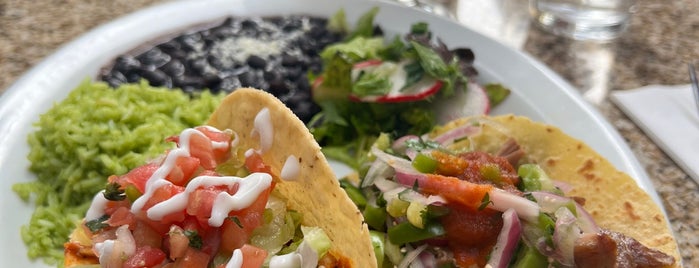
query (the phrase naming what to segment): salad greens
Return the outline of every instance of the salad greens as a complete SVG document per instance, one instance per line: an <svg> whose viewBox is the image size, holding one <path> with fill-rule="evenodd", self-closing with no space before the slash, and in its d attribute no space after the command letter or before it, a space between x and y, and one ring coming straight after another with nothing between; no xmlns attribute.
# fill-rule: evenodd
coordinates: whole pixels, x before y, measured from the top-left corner
<svg viewBox="0 0 699 268"><path fill-rule="evenodd" d="M320 53L324 66L323 73L308 75L313 87L312 92L314 101L323 109L307 125L318 142L322 145L324 154L358 169L363 157L380 133L389 133L395 136L401 136L407 133L426 133L437 123L433 104L435 100L453 96L456 91L465 91L477 73L472 64L474 59L473 54L469 49L461 48L450 50L441 41L433 42L428 24L421 22L414 23L405 37L397 36L390 39L384 37L380 27L374 25L374 20L379 8L372 8L360 18L351 32L342 9L329 20L328 28L348 35L344 42L328 46ZM509 94L509 90L501 85L489 85L485 87L492 105L499 103Z"/></svg>

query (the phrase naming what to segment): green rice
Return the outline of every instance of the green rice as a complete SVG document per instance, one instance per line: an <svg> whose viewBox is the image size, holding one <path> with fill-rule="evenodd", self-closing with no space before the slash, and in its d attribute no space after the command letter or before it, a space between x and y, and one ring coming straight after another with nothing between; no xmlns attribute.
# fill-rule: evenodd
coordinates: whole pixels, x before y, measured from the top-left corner
<svg viewBox="0 0 699 268"><path fill-rule="evenodd" d="M63 245L76 225L83 217L93 196L105 186L108 176L122 174L163 153L174 145L164 142L164 138L177 134L185 128L204 124L224 95L214 95L205 91L193 99L179 90L150 87L145 81L139 84L122 85L117 89L110 88L106 83L85 81L72 91L66 99L56 104L35 123L36 130L27 137L31 148L28 158L31 162L30 170L38 177L36 181L13 185L13 190L24 200L35 204L36 208L29 223L21 227L21 235L28 248L28 256L33 259L42 258L46 264L63 266Z"/></svg>

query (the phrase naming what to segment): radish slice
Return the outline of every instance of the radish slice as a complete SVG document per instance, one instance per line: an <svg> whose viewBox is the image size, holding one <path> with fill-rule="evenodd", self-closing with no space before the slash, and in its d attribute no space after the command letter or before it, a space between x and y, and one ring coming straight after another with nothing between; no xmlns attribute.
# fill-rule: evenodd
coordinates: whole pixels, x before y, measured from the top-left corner
<svg viewBox="0 0 699 268"><path fill-rule="evenodd" d="M354 101L365 102L380 102L384 103L407 102L423 100L437 93L442 88L443 82L427 76L423 76L421 80L409 87L405 88L407 74L403 68L410 62L404 61L398 63L388 62L382 62L378 60L371 60L355 64L352 71L352 80L355 81L361 72L370 72L378 70L382 68L387 69L392 69L389 79L391 82L391 89L384 95L377 95L359 96L350 94L349 98Z"/></svg>
<svg viewBox="0 0 699 268"><path fill-rule="evenodd" d="M445 123L460 118L470 116L485 115L489 113L490 109L490 101L483 87L474 82L469 82L466 90L456 90L454 96L446 99L441 99L435 102L436 112L438 122Z"/></svg>
<svg viewBox="0 0 699 268"><path fill-rule="evenodd" d="M494 268L506 268L514 254L519 242L522 231L522 227L518 217L514 209L508 209L503 214L503 226L499 235L496 243L487 264Z"/></svg>

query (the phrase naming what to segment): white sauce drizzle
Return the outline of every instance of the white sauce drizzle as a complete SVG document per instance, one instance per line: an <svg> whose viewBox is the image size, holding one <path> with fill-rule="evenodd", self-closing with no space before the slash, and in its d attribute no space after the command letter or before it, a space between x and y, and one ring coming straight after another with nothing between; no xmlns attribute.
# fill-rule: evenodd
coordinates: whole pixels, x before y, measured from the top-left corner
<svg viewBox="0 0 699 268"><path fill-rule="evenodd" d="M104 215L105 215L105 211L108 200L104 197L104 190L102 190L95 195L87 212L85 218L86 221L91 221L99 218Z"/></svg>
<svg viewBox="0 0 699 268"><path fill-rule="evenodd" d="M273 140L273 127L269 110L268 108L264 108L259 111L254 120L254 126L253 133L259 135L260 141L260 152L263 153L267 151L271 148Z"/></svg>
<svg viewBox="0 0 699 268"><path fill-rule="evenodd" d="M297 180L300 173L300 166L299 161L297 157L293 155L289 155L286 160L282 168L280 176L281 176L281 179L288 181L292 181Z"/></svg>
<svg viewBox="0 0 699 268"><path fill-rule="evenodd" d="M271 268L300 268L302 262L300 254L296 252L292 252L284 255L280 255L274 256L270 259L269 266Z"/></svg>
<svg viewBox="0 0 699 268"><path fill-rule="evenodd" d="M232 256L228 263L226 264L225 268L239 268L241 267L243 262L243 258L242 251L239 249L235 249L233 252Z"/></svg>
<svg viewBox="0 0 699 268"><path fill-rule="evenodd" d="M131 212L135 214L139 212L154 193L156 189L166 185L172 185L172 183L165 179L175 166L178 157L190 157L190 142L192 135L199 135L208 139L205 134L198 130L191 128L189 128L182 131L179 137L179 148L170 151L165 158L162 164L147 181L144 194L134 201L131 207ZM227 142L218 142L210 141L212 148L227 148ZM206 129L212 132L222 132L214 127L205 126Z"/></svg>
<svg viewBox="0 0 699 268"><path fill-rule="evenodd" d="M271 175L264 173L253 173L244 178L229 176L222 177L208 176L200 176L193 179L187 184L184 192L177 194L169 199L159 203L150 208L147 212L148 219L156 220L160 220L165 216L174 212L183 210L186 208L190 193L194 192L197 188L202 187L225 185L230 188L237 184L239 188L235 194L231 195L226 192L220 192L214 201L210 217L208 221L209 225L215 227L220 227L231 211L244 209L251 205L263 191L270 187L272 179Z"/></svg>

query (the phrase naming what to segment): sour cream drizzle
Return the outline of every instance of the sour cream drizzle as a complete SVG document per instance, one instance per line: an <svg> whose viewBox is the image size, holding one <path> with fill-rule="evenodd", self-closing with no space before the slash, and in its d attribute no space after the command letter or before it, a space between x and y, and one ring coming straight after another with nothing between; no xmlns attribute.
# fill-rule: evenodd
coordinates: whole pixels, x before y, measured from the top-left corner
<svg viewBox="0 0 699 268"><path fill-rule="evenodd" d="M226 192L220 192L214 201L210 217L208 221L209 225L215 227L220 227L230 212L234 210L240 210L246 208L252 204L262 192L271 186L272 179L271 175L264 173L254 173L244 178L229 176L220 177L212 176L200 176L193 179L186 186L185 191L177 194L170 198L151 207L147 212L148 219L156 220L160 220L167 215L179 211L184 210L187 206L190 194L200 187L219 186L226 186L230 189L238 183L239 188L235 194L231 195Z"/></svg>
<svg viewBox="0 0 699 268"><path fill-rule="evenodd" d="M254 120L254 125L253 134L259 135L260 143L260 152L264 152L268 151L271 147L273 142L273 137L274 133L270 113L268 108L264 108L259 111Z"/></svg>
<svg viewBox="0 0 699 268"><path fill-rule="evenodd" d="M93 198L91 205L86 214L85 219L87 221L91 221L97 219L101 217L105 214L104 212L106 208L108 201L104 196L104 190L98 192Z"/></svg>
<svg viewBox="0 0 699 268"><path fill-rule="evenodd" d="M288 156L284 164L280 173L281 179L289 181L297 180L300 173L300 166L299 161L297 157L293 155L289 155L291 156Z"/></svg>
<svg viewBox="0 0 699 268"><path fill-rule="evenodd" d="M154 193L156 189L166 185L172 185L172 183L164 178L172 171L176 164L176 160L180 157L187 157L191 156L190 151L190 143L192 135L199 135L208 139L204 133L196 129L189 128L182 131L179 137L179 147L169 152L162 164L147 181L146 184L145 191L142 196L135 200L131 207L131 212L135 214L139 212ZM219 142L211 141L212 148L217 149L223 149L227 148L228 144L227 142ZM212 132L221 132L220 130L206 125L206 129Z"/></svg>
<svg viewBox="0 0 699 268"><path fill-rule="evenodd" d="M238 268L242 267L243 259L243 255L241 250L239 249L235 249L233 252L232 256L228 263L226 264L225 268Z"/></svg>

